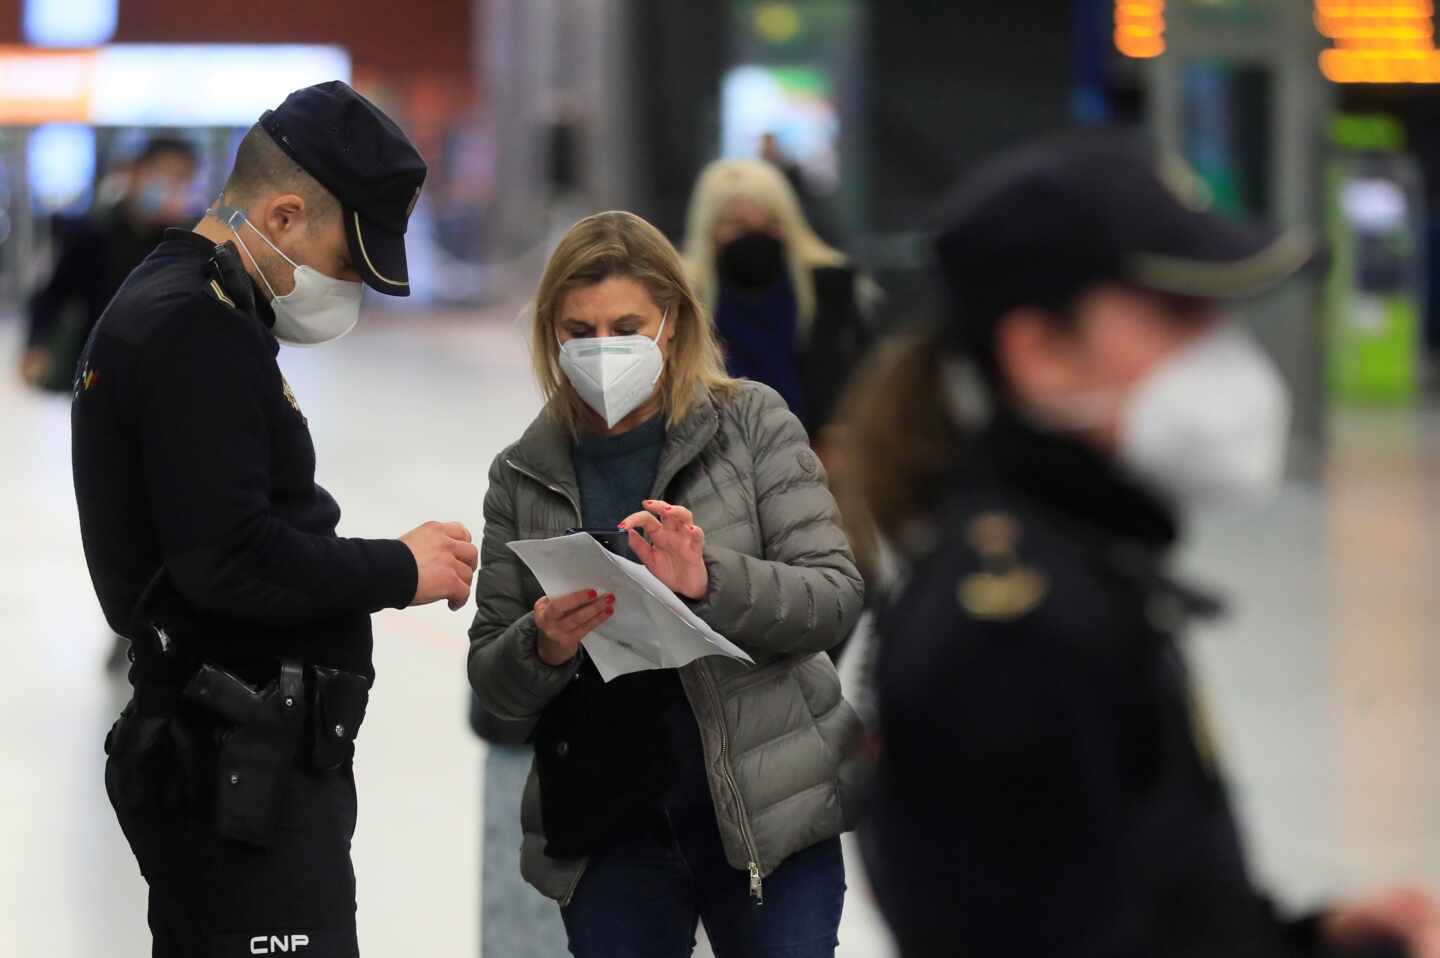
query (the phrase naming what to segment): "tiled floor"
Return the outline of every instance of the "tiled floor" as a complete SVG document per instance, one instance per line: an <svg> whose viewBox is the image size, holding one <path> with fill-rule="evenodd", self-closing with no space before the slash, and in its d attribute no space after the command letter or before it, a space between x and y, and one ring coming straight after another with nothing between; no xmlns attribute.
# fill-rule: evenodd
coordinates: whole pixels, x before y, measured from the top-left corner
<svg viewBox="0 0 1440 958"><path fill-rule="evenodd" d="M1347 415L1337 423L1332 468L1323 487L1297 485L1264 511L1202 518L1187 564L1198 579L1217 585L1237 599L1234 619L1194 639L1195 656L1208 685L1254 844L1257 870L1297 906L1397 875L1440 881L1440 830L1431 814L1440 795L1440 654L1428 647L1440 631L1440 413ZM0 652L6 665L0 702L0 954L70 956L147 954L143 886L102 793L100 739L127 694L122 682L100 671L109 639L93 598L80 550L69 477L67 402L24 392L6 367L0 373ZM458 519L479 532L486 471L492 455L521 431L538 405L521 340L507 315L374 317L349 339L321 350L283 352L282 363L315 432L321 479L346 508L343 533L395 536L428 519ZM362 943L367 954L476 955L481 748L465 726L465 615L434 606L376 618L378 680L357 763L362 806L356 845ZM886 953L854 857L841 955L868 958ZM0 321L0 357L14 357L19 331Z"/></svg>

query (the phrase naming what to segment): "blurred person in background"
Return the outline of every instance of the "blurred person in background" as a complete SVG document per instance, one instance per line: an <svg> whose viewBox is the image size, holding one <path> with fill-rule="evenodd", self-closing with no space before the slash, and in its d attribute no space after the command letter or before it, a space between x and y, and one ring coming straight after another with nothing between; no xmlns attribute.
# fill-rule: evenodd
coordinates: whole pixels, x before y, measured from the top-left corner
<svg viewBox="0 0 1440 958"><path fill-rule="evenodd" d="M766 132L760 137L759 152L760 159L772 165L781 172L794 191L804 217L817 235L827 242L833 243L838 240L839 232L835 226L824 198L811 185L803 168L784 151L776 134L772 132Z"/></svg>
<svg viewBox="0 0 1440 958"><path fill-rule="evenodd" d="M761 135L759 147L760 159L769 163L782 173L803 202L807 197L807 189L800 166L782 152L777 135L771 131Z"/></svg>
<svg viewBox="0 0 1440 958"><path fill-rule="evenodd" d="M612 211L583 219L560 241L534 299L533 351L546 406L518 441L497 456L490 472L468 675L483 707L503 720L534 724L535 767L524 792L522 868L527 881L560 904L572 953L578 956L686 956L702 919L717 956L833 956L846 886L839 835L851 826L856 803L843 762L860 731L825 651L849 632L864 596L823 470L799 421L772 388L726 377L714 334L675 250L657 229L633 214ZM714 628L755 658L753 667L729 658L704 657L683 668L643 671L603 682L580 642L613 614L615 597L592 591L546 597L506 542L558 536L573 528L615 529L619 526L635 556Z"/></svg>
<svg viewBox="0 0 1440 958"><path fill-rule="evenodd" d="M125 279L159 243L166 228L179 225L192 210L187 201L199 166L195 149L187 140L169 136L150 139L118 178L107 176L101 184L120 187L118 198L101 195L111 191L98 189L96 209L79 222L59 223L58 252L51 276L28 303L29 330L21 371L26 382L46 390L70 391L77 361L92 328Z"/></svg>
<svg viewBox="0 0 1440 958"><path fill-rule="evenodd" d="M867 313L873 298L866 291L866 283L843 254L820 239L806 221L793 188L775 166L759 160L731 159L713 161L700 175L691 198L687 219L685 255L696 294L712 316L724 347L727 370L733 376L761 382L776 390L803 424L827 466L832 467L834 408L852 370L872 339Z"/></svg>
<svg viewBox="0 0 1440 958"><path fill-rule="evenodd" d="M350 851L357 809L352 757L373 677L371 612L445 600L456 610L466 603L478 552L459 523L428 523L397 539L338 538L339 505L315 480L316 455L307 420L276 359L280 346L334 342L358 323L363 285L390 296L409 292L404 233L427 171L423 160L396 124L342 82L298 90L246 132L221 196L193 230L170 230L106 308L83 353L72 405L73 472L85 555L100 604L113 629L133 642L132 697L106 739L105 788L148 887L154 956L240 955L286 952L347 958L357 955L355 878Z"/></svg>
<svg viewBox="0 0 1440 958"><path fill-rule="evenodd" d="M1045 142L1008 153L971 177L949 207L936 249L953 310L943 327L891 350L856 423L854 454L875 525L891 539L902 565L902 584L879 617L878 697L880 760L875 803L862 830L868 873L905 958L958 955L1134 956L1328 956L1440 954L1440 912L1428 891L1403 887L1298 918L1284 917L1250 879L1216 748L1179 642L1186 623L1218 612L1218 603L1171 578L1168 567L1185 507L1200 498L1250 497L1270 491L1281 479L1289 421L1287 389L1256 341L1222 314L1219 301L1258 294L1297 272L1312 254L1309 239L1230 222L1204 211L1182 181L1163 178L1152 152L1140 142L1110 134Z"/></svg>

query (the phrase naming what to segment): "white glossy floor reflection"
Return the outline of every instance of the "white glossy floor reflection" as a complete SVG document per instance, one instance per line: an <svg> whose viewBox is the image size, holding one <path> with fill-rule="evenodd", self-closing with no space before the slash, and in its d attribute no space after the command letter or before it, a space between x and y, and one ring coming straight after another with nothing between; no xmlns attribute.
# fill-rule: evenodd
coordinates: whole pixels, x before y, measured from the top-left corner
<svg viewBox="0 0 1440 958"><path fill-rule="evenodd" d="M1440 633L1435 583L1440 560L1440 414L1347 417L1338 424L1334 465L1325 491L1296 487L1263 512L1204 518L1187 564L1236 598L1237 616L1193 641L1254 842L1257 868L1290 903L1301 904L1392 876L1422 876L1440 884L1440 832L1428 811L1436 806L1435 733L1440 731L1440 659L1428 646ZM0 321L0 545L0 651L5 663L0 700L0 953L57 957L148 954L141 881L102 793L100 742L127 692L100 671L108 640L85 573L70 491L67 401L23 392L9 370L19 334L13 323ZM284 352L281 361L314 430L322 480L346 508L346 534L390 536L428 519L459 519L480 531L486 470L494 453L519 433L537 406L521 339L503 314L370 320L350 338L321 350ZM464 725L466 614L434 607L376 618L379 678L360 745L360 820L356 843L362 941L366 954L473 958L478 948L478 854L481 748ZM853 851L841 954L850 958L887 954Z"/></svg>

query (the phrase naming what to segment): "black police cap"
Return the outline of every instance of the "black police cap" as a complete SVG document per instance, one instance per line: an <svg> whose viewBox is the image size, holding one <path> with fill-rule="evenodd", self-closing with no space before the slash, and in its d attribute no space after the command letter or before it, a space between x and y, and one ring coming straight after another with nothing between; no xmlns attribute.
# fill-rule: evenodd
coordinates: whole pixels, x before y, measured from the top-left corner
<svg viewBox="0 0 1440 958"><path fill-rule="evenodd" d="M944 206L934 251L946 283L968 321L996 320L1005 310L1019 306L1061 307L1086 288L1110 281L1145 290L1209 300L1240 299L1264 292L1299 271L1314 258L1317 246L1307 230L1278 230L1225 217L1212 210L1207 186L1177 158L1167 158L1148 141L1131 133L1085 131L1043 140L1002 153L965 179Z"/></svg>
<svg viewBox="0 0 1440 958"><path fill-rule="evenodd" d="M262 114L258 123L293 160L336 196L342 206L347 239L354 265L368 285L379 292L397 296L409 296L409 281L404 240L409 217L420 195L427 171L425 161L398 126L381 110L342 81L330 81L295 91L278 107Z"/></svg>

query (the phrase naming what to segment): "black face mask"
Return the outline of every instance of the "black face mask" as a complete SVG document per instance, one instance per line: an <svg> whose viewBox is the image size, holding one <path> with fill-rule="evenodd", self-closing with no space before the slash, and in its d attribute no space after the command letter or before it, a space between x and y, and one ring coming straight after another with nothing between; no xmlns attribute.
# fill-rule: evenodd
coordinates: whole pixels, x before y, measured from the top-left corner
<svg viewBox="0 0 1440 958"><path fill-rule="evenodd" d="M767 288L776 282L784 272L786 264L784 247L781 241L768 233L750 232L742 235L727 244L721 249L717 258L717 271L722 284L748 290L758 290Z"/></svg>

